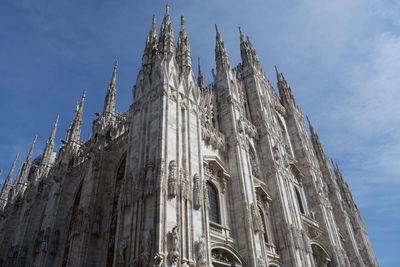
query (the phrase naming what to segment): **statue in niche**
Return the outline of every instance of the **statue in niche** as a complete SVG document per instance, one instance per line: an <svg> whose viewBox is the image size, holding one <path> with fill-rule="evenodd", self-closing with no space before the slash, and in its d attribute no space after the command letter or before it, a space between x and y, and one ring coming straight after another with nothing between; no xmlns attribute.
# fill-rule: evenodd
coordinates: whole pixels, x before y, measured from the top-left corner
<svg viewBox="0 0 400 267"><path fill-rule="evenodd" d="M190 195L190 184L189 184L187 172L185 170L181 169L180 181L181 189L181 193L182 197L186 200L189 200L191 198Z"/></svg>
<svg viewBox="0 0 400 267"><path fill-rule="evenodd" d="M140 265L141 266L148 266L148 265L150 261L150 255L152 243L151 234L150 230L146 230L142 232L142 252L139 257Z"/></svg>
<svg viewBox="0 0 400 267"><path fill-rule="evenodd" d="M81 209L80 208L76 215L73 219L73 227L72 234L75 235L79 235L80 233L81 228L83 219L83 210Z"/></svg>
<svg viewBox="0 0 400 267"><path fill-rule="evenodd" d="M257 267L267 267L266 262L260 255L257 260Z"/></svg>
<svg viewBox="0 0 400 267"><path fill-rule="evenodd" d="M50 229L51 228L47 227L45 233L41 242L41 251L43 252L47 252L48 245L50 234Z"/></svg>
<svg viewBox="0 0 400 267"><path fill-rule="evenodd" d="M154 263L153 267L160 266L162 266L163 262L163 255L157 252L156 252L153 258L153 263Z"/></svg>
<svg viewBox="0 0 400 267"><path fill-rule="evenodd" d="M201 190L202 185L201 181L200 176L196 173L193 178L193 205L195 209L199 209L201 206L202 198L202 194Z"/></svg>
<svg viewBox="0 0 400 267"><path fill-rule="evenodd" d="M204 235L199 238L199 239L200 240L195 242L196 261L196 267L203 267L207 265L206 248L206 244L205 237Z"/></svg>
<svg viewBox="0 0 400 267"><path fill-rule="evenodd" d="M28 247L26 246L25 245L22 249L18 258L18 263L19 265L17 266L25 266L27 258L28 252ZM2 266L1 264L0 266Z"/></svg>
<svg viewBox="0 0 400 267"><path fill-rule="evenodd" d="M44 230L40 230L36 238L34 246L34 254L36 254L40 253L40 249L41 247L44 234Z"/></svg>
<svg viewBox="0 0 400 267"><path fill-rule="evenodd" d="M179 239L178 226L176 226L171 230L173 231L168 232L169 249L167 250L169 251L168 255L168 259L170 264L173 265L177 264L180 257L179 248Z"/></svg>
<svg viewBox="0 0 400 267"><path fill-rule="evenodd" d="M253 223L253 228L255 232L262 232L263 230L263 226L261 216L259 212L259 210L257 204L253 202L251 205L251 212Z"/></svg>
<svg viewBox="0 0 400 267"><path fill-rule="evenodd" d="M92 227L92 234L96 236L99 236L101 231L101 227L102 213L102 207L97 207L95 215L95 218Z"/></svg>
<svg viewBox="0 0 400 267"><path fill-rule="evenodd" d="M146 170L145 183L145 187L144 196L147 197L152 195L154 188L154 167L153 163L149 163L147 166Z"/></svg>
<svg viewBox="0 0 400 267"><path fill-rule="evenodd" d="M168 184L168 193L169 197L174 198L177 194L177 181L176 168L176 164L175 160L171 160L169 164Z"/></svg>
<svg viewBox="0 0 400 267"><path fill-rule="evenodd" d="M207 181L203 181L203 198L204 204L208 209L209 207L208 191L207 186Z"/></svg>
<svg viewBox="0 0 400 267"><path fill-rule="evenodd" d="M85 211L83 211L83 215L82 218L83 218L81 226L81 231L84 233L89 233L90 231L90 218L89 214Z"/></svg>
<svg viewBox="0 0 400 267"><path fill-rule="evenodd" d="M122 205L125 207L129 207L131 204L133 200L132 195L132 186L133 176L131 172L130 174L126 176L125 181L125 183L123 189L123 200Z"/></svg>
<svg viewBox="0 0 400 267"><path fill-rule="evenodd" d="M253 150L250 149L249 154L250 158L251 170L253 176L257 178L259 178L260 177L256 157Z"/></svg>
<svg viewBox="0 0 400 267"><path fill-rule="evenodd" d="M126 238L122 238L118 243L118 266L125 266L126 262L126 252L128 245L128 239Z"/></svg>
<svg viewBox="0 0 400 267"><path fill-rule="evenodd" d="M50 254L52 255L56 255L58 251L59 244L60 232L59 230L56 230L53 234L52 240L50 246Z"/></svg>
<svg viewBox="0 0 400 267"><path fill-rule="evenodd" d="M306 231L303 228L302 232L303 240L304 238L305 249L308 253L312 253L311 241Z"/></svg>

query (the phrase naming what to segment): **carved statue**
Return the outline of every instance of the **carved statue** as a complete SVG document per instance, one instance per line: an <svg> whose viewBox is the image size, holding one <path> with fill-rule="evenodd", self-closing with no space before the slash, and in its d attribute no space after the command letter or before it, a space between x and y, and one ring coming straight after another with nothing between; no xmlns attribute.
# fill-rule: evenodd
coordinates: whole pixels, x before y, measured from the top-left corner
<svg viewBox="0 0 400 267"><path fill-rule="evenodd" d="M154 267L157 266L161 266L163 262L163 255L159 254L161 253L156 252L153 258L154 265L153 265Z"/></svg>
<svg viewBox="0 0 400 267"><path fill-rule="evenodd" d="M57 230L53 233L53 235L50 246L50 254L52 255L56 255L58 251L59 244L60 232L61 231Z"/></svg>
<svg viewBox="0 0 400 267"><path fill-rule="evenodd" d="M176 164L175 160L171 160L169 164L168 184L168 196L172 198L174 198L177 194L177 181L176 168Z"/></svg>
<svg viewBox="0 0 400 267"><path fill-rule="evenodd" d="M41 242L41 251L43 252L47 252L48 245L50 234L50 229L51 228L47 227L45 233Z"/></svg>
<svg viewBox="0 0 400 267"><path fill-rule="evenodd" d="M77 213L75 217L73 219L73 232L72 230L73 235L78 235L80 234L83 218L83 211L81 208Z"/></svg>
<svg viewBox="0 0 400 267"><path fill-rule="evenodd" d="M119 256L118 263L123 266L125 266L126 260L126 251L128 244L128 239L126 238L124 238L120 240L118 244L118 252Z"/></svg>
<svg viewBox="0 0 400 267"><path fill-rule="evenodd" d="M253 202L251 205L251 212L253 223L253 228L255 232L263 232L263 225L261 216L259 212L259 210L257 204Z"/></svg>
<svg viewBox="0 0 400 267"><path fill-rule="evenodd" d="M206 252L205 236L204 235L199 238L199 239L200 240L195 242L196 260L196 267L202 267L207 265Z"/></svg>
<svg viewBox="0 0 400 267"><path fill-rule="evenodd" d="M190 184L188 178L187 172L185 170L181 170L181 176L180 174L181 179L180 180L181 190L181 194L184 199L187 200L191 199L191 195Z"/></svg>
<svg viewBox="0 0 400 267"><path fill-rule="evenodd" d="M133 201L132 194L132 186L133 176L131 172L130 174L126 176L125 180L125 184L123 190L123 206L125 207L129 207Z"/></svg>
<svg viewBox="0 0 400 267"><path fill-rule="evenodd" d="M147 166L146 170L145 187L144 196L147 197L153 194L154 186L154 167L153 163L149 163Z"/></svg>
<svg viewBox="0 0 400 267"><path fill-rule="evenodd" d="M203 189L204 205L207 207L209 207L208 190L207 187L207 182L205 181L203 181Z"/></svg>
<svg viewBox="0 0 400 267"><path fill-rule="evenodd" d="M193 178L193 205L195 209L199 209L201 207L202 201L202 187L200 176L196 173Z"/></svg>
<svg viewBox="0 0 400 267"><path fill-rule="evenodd" d="M305 246L305 250L309 253L312 253L311 241L306 231L304 230L302 230L302 234L304 241Z"/></svg>
<svg viewBox="0 0 400 267"><path fill-rule="evenodd" d="M92 234L96 236L99 236L101 231L101 227L102 213L102 209L101 207L97 207L95 217L95 219L92 226Z"/></svg>
<svg viewBox="0 0 400 267"><path fill-rule="evenodd" d="M257 267L267 267L265 260L260 256L259 256L257 260Z"/></svg>
<svg viewBox="0 0 400 267"><path fill-rule="evenodd" d="M179 239L178 226L176 226L171 230L173 231L168 232L169 246L168 252L169 251L168 255L168 259L170 264L173 265L177 264L180 257L179 248Z"/></svg>
<svg viewBox="0 0 400 267"><path fill-rule="evenodd" d="M151 236L151 232L148 230L146 230L142 232L142 252L139 256L140 267L141 266L148 266L148 265L150 261L150 256L152 241Z"/></svg>
<svg viewBox="0 0 400 267"><path fill-rule="evenodd" d="M44 234L44 230L40 230L40 231L37 235L36 240L35 238L34 250L34 254L38 254L40 251L41 246Z"/></svg>

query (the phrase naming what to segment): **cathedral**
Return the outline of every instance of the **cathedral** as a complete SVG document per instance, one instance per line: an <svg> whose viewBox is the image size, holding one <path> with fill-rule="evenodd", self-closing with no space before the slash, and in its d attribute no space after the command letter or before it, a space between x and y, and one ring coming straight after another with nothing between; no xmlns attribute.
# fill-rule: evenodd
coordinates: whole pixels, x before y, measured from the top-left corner
<svg viewBox="0 0 400 267"><path fill-rule="evenodd" d="M86 91L78 104L60 149L55 152L55 140L58 118L55 122L44 150L38 157L33 157L36 136L18 173L14 179L17 156L1 188L0 203L0 267L53 267L57 266L84 267L286 267L372 267L378 265L363 219L339 168L325 153L316 132L297 104L290 86L282 73L276 69L277 86L274 88L264 71L250 40L239 30L241 64L231 66L221 33L215 25L215 67L212 71L213 83L205 84L199 59L197 68L193 66L189 42L182 16L178 38L175 42L168 4L159 31L154 16L145 43L140 70L132 90L132 104L125 113L116 113L117 75L118 65L116 61L107 89L102 112L96 113L90 139L80 139Z"/></svg>

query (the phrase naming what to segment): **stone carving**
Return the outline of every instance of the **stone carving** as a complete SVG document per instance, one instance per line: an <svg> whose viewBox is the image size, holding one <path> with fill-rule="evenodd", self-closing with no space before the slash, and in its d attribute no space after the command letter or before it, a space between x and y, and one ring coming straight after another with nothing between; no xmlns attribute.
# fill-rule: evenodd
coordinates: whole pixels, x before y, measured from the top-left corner
<svg viewBox="0 0 400 267"><path fill-rule="evenodd" d="M141 265L139 266L146 266L149 264L150 260L150 255L152 243L151 234L152 233L148 230L146 230L142 232L142 242L141 240L142 248L142 252L139 256L139 261Z"/></svg>
<svg viewBox="0 0 400 267"><path fill-rule="evenodd" d="M154 184L155 180L154 173L154 167L153 163L149 163L147 166L146 170L145 183L144 197L147 197L152 195L154 190Z"/></svg>
<svg viewBox="0 0 400 267"><path fill-rule="evenodd" d="M187 200L191 199L190 197L191 193L190 186L189 184L187 172L185 170L181 169L180 172L180 181L181 195L183 199Z"/></svg>
<svg viewBox="0 0 400 267"><path fill-rule="evenodd" d="M18 263L19 265L17 266L25 266L28 254L28 246L24 246L22 249L18 258ZM0 266L2 266L1 264Z"/></svg>
<svg viewBox="0 0 400 267"><path fill-rule="evenodd" d="M302 234L304 241L305 249L308 253L312 253L311 241L306 231L303 228L302 233Z"/></svg>
<svg viewBox="0 0 400 267"><path fill-rule="evenodd" d="M204 181L203 184L203 196L204 204L208 209L209 205L208 191L207 186L207 181Z"/></svg>
<svg viewBox="0 0 400 267"><path fill-rule="evenodd" d="M178 226L176 226L171 230L173 231L168 232L168 236L167 237L169 242L168 256L168 260L171 265L173 265L177 264L180 257L179 248L179 239Z"/></svg>
<svg viewBox="0 0 400 267"><path fill-rule="evenodd" d="M259 212L259 210L257 204L253 202L251 205L251 215L253 223L253 228L255 232L263 232L263 225L261 216Z"/></svg>
<svg viewBox="0 0 400 267"><path fill-rule="evenodd" d="M48 246L50 235L50 229L51 228L47 227L41 243L41 251L43 252L47 252L48 248Z"/></svg>
<svg viewBox="0 0 400 267"><path fill-rule="evenodd" d="M202 267L207 265L206 248L206 244L205 237L204 235L200 237L199 236L199 240L195 242L195 246L196 260L196 267Z"/></svg>
<svg viewBox="0 0 400 267"><path fill-rule="evenodd" d="M50 246L50 251L49 251L51 255L56 255L58 251L60 235L60 231L59 230L55 230L57 231L54 231Z"/></svg>
<svg viewBox="0 0 400 267"><path fill-rule="evenodd" d="M202 201L202 185L200 177L197 173L193 176L193 206L195 209L199 209L201 207Z"/></svg>
<svg viewBox="0 0 400 267"><path fill-rule="evenodd" d="M257 260L257 267L267 267L266 262L260 255Z"/></svg>
<svg viewBox="0 0 400 267"><path fill-rule="evenodd" d="M118 260L117 260L120 266L125 266L126 262L126 256L127 258L126 251L126 250L128 246L128 238L126 237L124 238L122 238L118 243Z"/></svg>
<svg viewBox="0 0 400 267"><path fill-rule="evenodd" d="M123 189L123 193L122 206L127 207L129 207L133 201L132 192L132 185L133 177L132 173L129 173L129 175L127 175L125 179L125 183Z"/></svg>
<svg viewBox="0 0 400 267"><path fill-rule="evenodd" d="M255 154L254 155L254 151L250 150L249 149L249 154L251 167L251 171L253 176L257 178L260 178L258 166Z"/></svg>
<svg viewBox="0 0 400 267"><path fill-rule="evenodd" d="M297 227L294 225L292 223L290 227L292 232L295 248L297 249L301 249L303 244L301 233Z"/></svg>
<svg viewBox="0 0 400 267"><path fill-rule="evenodd" d="M163 255L157 252L156 252L153 258L154 265L152 266L154 267L158 266L162 266L162 264L164 260L164 259Z"/></svg>
<svg viewBox="0 0 400 267"><path fill-rule="evenodd" d="M42 242L44 235L44 230L40 230L35 240L34 248L33 253L36 254L40 253L40 249L41 249Z"/></svg>
<svg viewBox="0 0 400 267"><path fill-rule="evenodd" d="M80 234L83 218L83 210L81 209L80 208L76 215L73 219L73 224L72 235L78 235Z"/></svg>
<svg viewBox="0 0 400 267"><path fill-rule="evenodd" d="M169 164L168 184L168 196L172 198L174 198L177 194L177 181L176 168L176 164L175 160L171 160Z"/></svg>

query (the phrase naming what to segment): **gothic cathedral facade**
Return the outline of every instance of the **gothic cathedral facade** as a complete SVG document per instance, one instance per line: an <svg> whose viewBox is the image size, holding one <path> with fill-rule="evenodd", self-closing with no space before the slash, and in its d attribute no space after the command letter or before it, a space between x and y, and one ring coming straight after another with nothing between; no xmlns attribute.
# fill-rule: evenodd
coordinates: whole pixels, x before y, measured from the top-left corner
<svg viewBox="0 0 400 267"><path fill-rule="evenodd" d="M277 94L264 72L250 40L240 32L240 52L242 61L237 67L231 67L221 34L216 26L215 62L217 67L213 71L213 82L206 86L199 63L197 79L194 74L188 38L185 31L183 16L177 42L175 42L168 6L159 31L154 18L145 45L141 66L133 91L133 103L127 112L120 114L115 110L117 63L114 69L105 100L103 112L95 116L90 140L81 141L80 136L85 93L75 110L75 114L61 147L54 158L54 143L58 117L43 152L36 160L32 157L36 138L15 180L13 181L14 163L4 183L0 197L0 266L143 267L169 266L204 267L251 267L378 266L363 220L338 167L327 157L312 126L308 129L303 115L283 74L277 70Z"/></svg>

